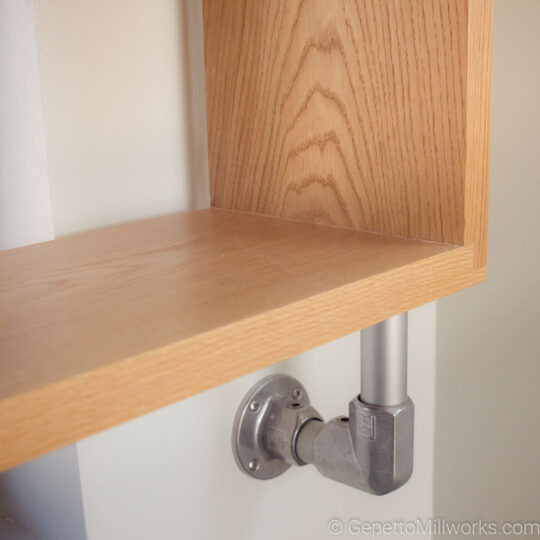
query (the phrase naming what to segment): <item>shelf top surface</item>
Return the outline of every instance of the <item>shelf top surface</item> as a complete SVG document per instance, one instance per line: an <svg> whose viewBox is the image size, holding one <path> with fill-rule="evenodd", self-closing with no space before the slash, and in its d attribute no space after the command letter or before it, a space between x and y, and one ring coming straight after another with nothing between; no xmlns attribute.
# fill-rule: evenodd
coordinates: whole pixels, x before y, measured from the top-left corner
<svg viewBox="0 0 540 540"><path fill-rule="evenodd" d="M3 375L0 381L1 399L147 352L284 306L449 250L452 246L287 221L214 209L208 209L119 225L0 253L0 367Z"/></svg>

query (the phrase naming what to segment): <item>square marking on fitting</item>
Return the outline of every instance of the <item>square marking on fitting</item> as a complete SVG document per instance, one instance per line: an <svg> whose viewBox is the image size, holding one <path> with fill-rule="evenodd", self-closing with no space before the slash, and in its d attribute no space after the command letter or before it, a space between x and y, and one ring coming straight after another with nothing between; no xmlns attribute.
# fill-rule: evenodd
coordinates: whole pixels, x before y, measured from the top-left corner
<svg viewBox="0 0 540 540"><path fill-rule="evenodd" d="M359 416L359 420L358 425L359 433L362 437L371 439L375 439L375 416L367 413L361 413Z"/></svg>

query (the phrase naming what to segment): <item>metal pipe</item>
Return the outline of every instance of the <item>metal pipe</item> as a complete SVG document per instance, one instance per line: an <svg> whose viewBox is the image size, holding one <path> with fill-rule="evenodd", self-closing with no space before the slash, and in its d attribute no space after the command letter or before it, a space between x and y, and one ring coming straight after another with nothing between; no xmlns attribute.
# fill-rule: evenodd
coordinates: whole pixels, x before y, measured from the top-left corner
<svg viewBox="0 0 540 540"><path fill-rule="evenodd" d="M361 401L367 404L389 406L397 405L406 402L407 396L407 311L361 331Z"/></svg>

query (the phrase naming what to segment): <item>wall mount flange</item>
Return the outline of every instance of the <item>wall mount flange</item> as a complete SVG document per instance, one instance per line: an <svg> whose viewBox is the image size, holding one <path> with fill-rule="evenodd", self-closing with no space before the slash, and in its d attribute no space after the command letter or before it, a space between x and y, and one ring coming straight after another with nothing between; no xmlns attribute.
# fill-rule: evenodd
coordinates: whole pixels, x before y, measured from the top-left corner
<svg viewBox="0 0 540 540"><path fill-rule="evenodd" d="M233 453L239 468L249 476L259 479L270 479L283 474L292 464L301 465L305 464L298 456L295 449L298 434L305 423L315 419L321 420L320 415L310 404L306 389L295 379L286 375L279 374L268 376L257 382L247 393L238 408L234 422L232 436Z"/></svg>

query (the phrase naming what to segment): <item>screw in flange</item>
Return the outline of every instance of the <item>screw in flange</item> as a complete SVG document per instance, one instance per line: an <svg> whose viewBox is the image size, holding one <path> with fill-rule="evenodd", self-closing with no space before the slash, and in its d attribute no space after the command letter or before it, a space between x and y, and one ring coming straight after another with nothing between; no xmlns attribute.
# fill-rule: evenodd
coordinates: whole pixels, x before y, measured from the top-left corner
<svg viewBox="0 0 540 540"><path fill-rule="evenodd" d="M259 411L260 407L260 405L258 402L254 401L250 403L249 407L250 411L254 413Z"/></svg>
<svg viewBox="0 0 540 540"><path fill-rule="evenodd" d="M257 460L256 459L252 459L248 464L248 467L250 471L255 471L259 468L259 464Z"/></svg>
<svg viewBox="0 0 540 540"><path fill-rule="evenodd" d="M297 388L293 390L292 394L293 398L298 400L299 399L302 397L303 393L301 389L299 388Z"/></svg>

